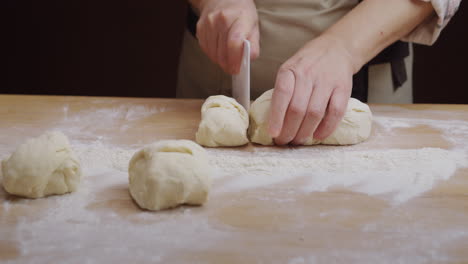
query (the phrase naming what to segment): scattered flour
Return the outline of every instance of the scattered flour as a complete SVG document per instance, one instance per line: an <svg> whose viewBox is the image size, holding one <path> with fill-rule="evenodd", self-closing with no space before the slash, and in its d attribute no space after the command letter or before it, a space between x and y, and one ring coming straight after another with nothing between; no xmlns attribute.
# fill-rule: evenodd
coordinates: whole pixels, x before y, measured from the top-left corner
<svg viewBox="0 0 468 264"><path fill-rule="evenodd" d="M171 110L171 108L166 106L156 106L130 105L125 105L125 104L118 107L108 108L91 109L77 114L69 115L69 107L66 105L63 109L64 119L64 123L61 124L64 125L76 122L88 122L96 125L96 120L101 121L97 124L110 123L114 122L117 120L122 119L128 121L140 120L154 115L160 113L166 112Z"/></svg>
<svg viewBox="0 0 468 264"><path fill-rule="evenodd" d="M126 149L122 148L110 147L105 145L100 141L96 141L90 144L75 144L73 149L79 158L82 165L83 171L92 173L94 169L114 169L118 171L126 172L128 169L128 164L132 156L137 150L135 149Z"/></svg>
<svg viewBox="0 0 468 264"><path fill-rule="evenodd" d="M129 160L138 148L124 148L111 145L94 133L100 128L90 128L97 118L103 118L100 127L115 126L115 119L137 120L168 109L129 109L123 107L104 110L78 116L70 116L68 107L64 108L65 121L56 127L68 127L66 131L81 162L85 174L77 192L68 195L48 197L46 203L41 200L9 200L0 187L0 236L16 242L21 256L21 263L57 263L57 252L66 257L67 263L102 263L114 258L126 263L168 263L169 258L188 248L194 252L206 252L220 244L235 239L244 239L238 229L230 229L212 221L205 215L214 211L209 202L205 211L188 208L182 208L161 214L141 211L134 206L122 205L129 202L127 169ZM462 143L459 148L451 149L427 148L378 150L348 147L306 148L256 148L250 152L233 149L208 149L211 163L215 171L215 187L209 199L215 199L221 195L259 188L270 188L301 180L302 185L292 184L295 192L305 193L326 191L335 186L381 198L392 204L404 206L405 202L431 189L440 181L446 180L453 175L457 168L468 167L468 144ZM441 246L452 243L468 236L468 232L460 232L461 224L455 224L451 227L427 230L424 222L403 226L389 226L383 219L371 220L358 230L353 229L353 244L345 248L310 248L311 255L290 254L290 258L283 262L292 264L329 262L333 260L355 260L359 262L371 259L381 263L400 262L426 263L449 256ZM437 120L383 117L378 115L374 121L384 128L384 133L392 133L395 128L407 128L419 125L427 125L443 131L443 136L455 143L468 137L468 122L457 120ZM372 234L382 230L389 235L376 242L401 241L398 245L380 251ZM17 210L38 209L33 218L14 214ZM275 203L294 203L287 197L282 199L260 198ZM331 211L317 212L319 219L330 219ZM87 131L89 137L84 138L74 137ZM422 248L428 249L426 255L414 250ZM307 227L321 229L319 221L317 228L312 224ZM235 252L240 255L248 248ZM338 224L332 228L344 228ZM11 222L7 226L3 219ZM87 123L86 118L94 119ZM278 241L282 240L280 231Z"/></svg>
<svg viewBox="0 0 468 264"><path fill-rule="evenodd" d="M439 120L420 118L413 118L374 116L373 121L383 127L387 132L394 133L396 128L408 128L423 125L431 127L437 129L441 131L444 138L449 141L453 143L463 149L468 150L468 144L460 144L460 140L466 140L466 137L468 137L468 121L458 120Z"/></svg>
<svg viewBox="0 0 468 264"><path fill-rule="evenodd" d="M273 185L293 180L297 178L303 178L306 184L297 189L308 192L319 191L326 191L331 187L343 187L354 191L372 195L388 194L392 203L401 203L430 190L438 181L448 179L460 167L468 166L467 156L464 151L445 150L437 148L403 149L352 151L348 150L344 151L337 147L336 149L310 154L311 157L292 158L288 150L263 152L259 150L248 154L238 151L215 149L208 149L211 164L215 170L215 180L223 178L222 184L213 190L216 192L234 192ZM88 145L75 145L75 149L85 169L113 169L123 172L127 171L129 161L136 149L125 149L106 146L99 142Z"/></svg>
<svg viewBox="0 0 468 264"><path fill-rule="evenodd" d="M51 130L59 130L63 132L72 139L76 139L90 141L94 140L103 141L107 138L98 132L108 129L113 129L115 133L120 133L124 132L130 128L134 122L138 122L145 119L160 113L168 112L174 110L169 106L149 106L125 104L118 107L104 108L100 105L97 109L93 108L77 113L70 113L70 109L68 105L62 107L63 119L52 126ZM93 102L98 103L99 101Z"/></svg>

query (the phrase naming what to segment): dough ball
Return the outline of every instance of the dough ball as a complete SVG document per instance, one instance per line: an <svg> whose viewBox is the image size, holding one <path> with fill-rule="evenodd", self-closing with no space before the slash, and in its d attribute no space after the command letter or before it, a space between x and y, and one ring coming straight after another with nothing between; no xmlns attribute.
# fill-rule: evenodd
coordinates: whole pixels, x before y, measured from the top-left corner
<svg viewBox="0 0 468 264"><path fill-rule="evenodd" d="M260 97L259 97L251 104L249 112L250 116L250 126L248 130L249 137L252 142L264 145L273 145L274 143L272 137L268 133L268 121L271 101L272 97L273 89L264 92Z"/></svg>
<svg viewBox="0 0 468 264"><path fill-rule="evenodd" d="M16 151L7 159L2 162L3 186L8 193L29 198L38 198L50 195L68 193L76 190L80 180L81 173L80 164L71 149L67 138L62 132L47 132L39 137L30 139L18 147Z"/></svg>
<svg viewBox="0 0 468 264"><path fill-rule="evenodd" d="M354 98L350 98L348 102L345 114L335 131L328 137L321 141L316 140L311 137L305 142L305 145L321 144L330 145L350 145L360 143L366 140L370 136L372 125L372 114L368 105Z"/></svg>
<svg viewBox="0 0 468 264"><path fill-rule="evenodd" d="M249 119L247 111L238 103L232 98L221 95L211 96L204 102L201 111L202 116L196 136L196 141L201 145L209 147L232 146L240 146L248 143L247 131L249 124Z"/></svg>
<svg viewBox="0 0 468 264"><path fill-rule="evenodd" d="M315 140L311 137L306 141L304 145L324 144L331 145L345 145L356 144L364 141L370 136L372 124L372 114L368 105L363 103L356 99L350 98L348 102L347 109L343 118L334 132L328 137L322 141ZM252 103L250 110L250 122L249 135L252 142L264 145L273 145L274 143L267 130L270 106L273 90L268 90Z"/></svg>
<svg viewBox="0 0 468 264"><path fill-rule="evenodd" d="M207 199L208 193L211 186L211 169L208 162L208 158L205 150L194 142L187 140L168 140L155 143L146 147L135 153L130 162L129 167L129 189L132 197L140 207L150 210L160 210L174 207L181 204L202 205Z"/></svg>

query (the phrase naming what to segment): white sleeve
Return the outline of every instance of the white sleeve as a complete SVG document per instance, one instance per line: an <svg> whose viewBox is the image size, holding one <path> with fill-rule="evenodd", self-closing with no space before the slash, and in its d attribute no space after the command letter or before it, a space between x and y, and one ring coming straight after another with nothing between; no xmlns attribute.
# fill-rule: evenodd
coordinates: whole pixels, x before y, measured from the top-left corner
<svg viewBox="0 0 468 264"><path fill-rule="evenodd" d="M431 2L432 5L435 11L435 13L429 17L419 25L415 29L402 39L404 41L411 42L428 45L432 45L436 41L440 34L442 30L447 24L457 10L460 4L461 0L419 0L426 2Z"/></svg>

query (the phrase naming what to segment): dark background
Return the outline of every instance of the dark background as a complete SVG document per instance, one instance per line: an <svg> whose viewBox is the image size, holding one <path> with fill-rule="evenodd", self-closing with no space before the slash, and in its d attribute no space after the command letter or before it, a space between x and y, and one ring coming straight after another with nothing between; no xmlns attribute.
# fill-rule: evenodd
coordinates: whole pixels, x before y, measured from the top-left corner
<svg viewBox="0 0 468 264"><path fill-rule="evenodd" d="M160 97L173 97L175 93L178 57L185 23L186 9L186 2L182 0L170 1L140 0L96 0L40 1L26 0L22 1L2 0L0 6L4 14L6 28L3 40L7 44L6 53L6 78L2 78L0 93L117 96ZM415 45L414 78L414 94L416 103L468 103L468 12L466 5L463 2L459 10L434 46L430 47Z"/></svg>

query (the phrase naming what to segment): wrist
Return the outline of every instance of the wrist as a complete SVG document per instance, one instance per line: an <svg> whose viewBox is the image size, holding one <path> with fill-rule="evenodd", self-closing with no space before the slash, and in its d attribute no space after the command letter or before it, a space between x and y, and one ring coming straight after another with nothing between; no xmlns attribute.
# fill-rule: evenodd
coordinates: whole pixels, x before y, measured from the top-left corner
<svg viewBox="0 0 468 264"><path fill-rule="evenodd" d="M349 66L354 74L358 72L366 62L364 58L360 49L356 47L352 40L347 40L338 34L336 34L333 32L325 32L318 37L325 40L334 52L340 53L343 58L348 62Z"/></svg>

